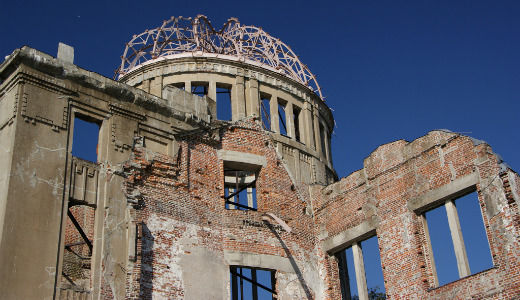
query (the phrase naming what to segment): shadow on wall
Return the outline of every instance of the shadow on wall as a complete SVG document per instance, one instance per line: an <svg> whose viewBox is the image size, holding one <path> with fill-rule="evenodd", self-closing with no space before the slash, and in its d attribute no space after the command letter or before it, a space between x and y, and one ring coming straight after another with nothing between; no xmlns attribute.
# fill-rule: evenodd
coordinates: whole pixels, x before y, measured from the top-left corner
<svg viewBox="0 0 520 300"><path fill-rule="evenodd" d="M307 299L313 299L313 298L312 294L303 277L303 275L290 251L279 235L271 224L266 221L264 221L265 224L276 237L279 241L285 252L290 262L292 267L295 272L300 283L306 295Z"/></svg>
<svg viewBox="0 0 520 300"><path fill-rule="evenodd" d="M154 245L154 238L151 232L145 223L142 223L141 226L142 230L141 245L141 261L140 284L140 291L139 295L140 299L152 299L153 285L153 277L154 255L153 247Z"/></svg>

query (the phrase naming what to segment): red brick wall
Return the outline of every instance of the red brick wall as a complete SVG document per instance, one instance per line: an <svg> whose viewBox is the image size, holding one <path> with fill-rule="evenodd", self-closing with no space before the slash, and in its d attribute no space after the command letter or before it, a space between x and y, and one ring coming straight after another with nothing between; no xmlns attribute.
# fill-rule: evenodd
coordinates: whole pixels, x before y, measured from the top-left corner
<svg viewBox="0 0 520 300"><path fill-rule="evenodd" d="M475 143L471 138L441 131L435 131L410 143L399 141L378 147L365 161L365 168L325 188L313 188L313 204L321 239L330 238L367 220L375 220L386 290L388 298L422 298L442 299L483 298L510 299L520 297L520 270L519 216L518 203L508 199L509 184L514 184L506 181L507 173L500 175L500 163L487 144ZM408 201L473 172L478 172L480 179L477 188L494 264L494 268L456 281L437 288L433 287L433 279L423 227L419 216L408 208ZM339 281L329 277L330 299L341 299ZM330 259L327 266L327 276L338 276L337 261Z"/></svg>
<svg viewBox="0 0 520 300"><path fill-rule="evenodd" d="M184 294L182 278L178 274L178 257L187 254L175 245L188 236L200 247L213 252L217 257L223 257L224 250L273 255L294 259L302 273L308 272L309 264L318 265L318 249L313 218L305 212L308 205L307 189L300 186L295 186L282 162L277 155L271 139L254 120L248 120L208 132L204 131L177 137L180 147L178 157L147 153L146 149L139 146L135 147L132 161L125 166L129 175L126 184L128 194L140 192L145 206L136 211L135 219L144 229L138 247L140 254L128 280L128 285L135 288L128 291L128 298L150 299L152 295L167 298L182 298ZM258 211L226 210L224 204L223 162L216 157L219 149L236 151L259 155L266 157L267 165L258 172L256 189ZM266 212L274 213L291 227L292 233L285 232L277 223L273 227L279 238L263 223L262 216ZM308 286L304 296L314 297L315 291ZM159 228L158 220L165 225ZM280 282L277 289L285 284Z"/></svg>

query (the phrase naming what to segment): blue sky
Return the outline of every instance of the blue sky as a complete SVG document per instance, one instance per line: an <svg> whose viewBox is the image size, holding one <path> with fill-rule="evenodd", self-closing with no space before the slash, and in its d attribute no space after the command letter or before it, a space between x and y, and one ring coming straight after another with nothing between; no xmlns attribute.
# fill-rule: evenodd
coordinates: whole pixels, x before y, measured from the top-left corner
<svg viewBox="0 0 520 300"><path fill-rule="evenodd" d="M1 58L24 44L55 56L60 41L75 47L75 63L84 68L111 77L119 64L124 45L133 35L158 26L170 16L193 16L204 13L217 28L230 17L237 17L242 23L259 26L291 47L317 76L327 103L334 111L337 125L332 142L334 165L341 178L362 167L363 159L380 145L400 139L411 141L434 129L445 128L485 140L516 170L520 170L520 136L519 129L520 99L520 1L252 1L127 1L119 3L108 1L53 1L3 1L0 12Z"/></svg>
<svg viewBox="0 0 520 300"><path fill-rule="evenodd" d="M337 124L333 138L333 155L335 167L341 178L360 168L363 160L379 145L401 139L412 140L434 129L445 128L485 140L515 169L519 170L520 158L517 154L520 147L519 118L520 98L520 2L516 1L279 1L225 1L162 2L126 1L119 3L111 1L76 1L50 2L49 1L4 1L0 13L0 25L2 36L0 55L6 56L16 48L26 44L53 55L57 52L58 42L62 41L75 47L75 62L81 67L111 77L119 64L124 45L132 35L160 25L162 21L173 15L192 16L204 13L218 27L233 15L244 24L256 25L282 40L292 48L317 76L328 105L334 110Z"/></svg>

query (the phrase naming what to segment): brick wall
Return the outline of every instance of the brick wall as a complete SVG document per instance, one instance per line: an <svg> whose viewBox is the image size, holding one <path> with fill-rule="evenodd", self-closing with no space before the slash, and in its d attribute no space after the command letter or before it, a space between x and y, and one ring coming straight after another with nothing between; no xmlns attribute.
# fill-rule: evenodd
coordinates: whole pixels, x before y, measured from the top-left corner
<svg viewBox="0 0 520 300"><path fill-rule="evenodd" d="M277 272L277 290L283 299L322 298L320 275L323 265L320 260L325 258L318 246L313 219L309 213L310 209L307 189L303 186L296 186L289 175L286 167L276 152L271 139L261 128L255 119L248 119L243 122L237 122L232 125L225 123L209 131L202 131L176 136L180 146L176 157L151 152L137 143L132 158L126 165L127 179L125 185L128 194L137 195L142 199L143 206L135 211L134 222L140 224L137 262L129 272L127 297L135 299L168 298L185 298L190 285L185 260L196 259L198 251L204 251L206 256L213 256L218 261L223 261L224 251L271 255L288 258L298 270L294 273ZM266 157L267 164L258 172L256 189L258 211L226 210L224 206L224 193L223 162L216 157L219 149L248 153ZM273 213L289 225L293 231L289 234L280 225L263 221L262 214ZM227 269L224 276L230 277Z"/></svg>
<svg viewBox="0 0 520 300"><path fill-rule="evenodd" d="M506 167L485 143L461 135L439 131L435 131L412 142L399 141L381 146L365 159L364 168L337 182L324 188L313 187L313 203L320 239L324 242L365 222L374 225L378 239L386 291L389 298L416 298L448 299L477 298L512 299L520 296L520 272L519 213L517 196L518 176ZM435 287L426 238L420 215L409 208L410 201L473 173L478 173L477 191L494 265L491 269L469 276L439 287ZM338 276L338 266L335 258L325 261L331 299L341 299ZM349 246L347 241L339 248L345 248Z"/></svg>

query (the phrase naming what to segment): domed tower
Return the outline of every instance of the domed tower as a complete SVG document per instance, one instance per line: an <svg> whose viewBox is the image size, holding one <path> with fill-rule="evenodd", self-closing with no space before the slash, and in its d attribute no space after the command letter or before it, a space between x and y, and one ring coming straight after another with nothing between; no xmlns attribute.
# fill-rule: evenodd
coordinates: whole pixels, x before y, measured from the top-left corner
<svg viewBox="0 0 520 300"><path fill-rule="evenodd" d="M173 17L158 27L134 36L126 45L116 76L119 81L138 88L179 105L194 105L185 101L179 104L178 88L203 97L207 103L208 111L201 112L196 104L193 108L195 116L208 122L225 121L234 121L254 115L270 135L291 171L295 180L302 183L318 183L325 184L333 182L337 177L332 165L330 138L334 123L331 111L325 103L317 79L287 45L258 27L242 25L236 18L229 19L221 29L215 29L205 16L200 15L195 18Z"/></svg>

